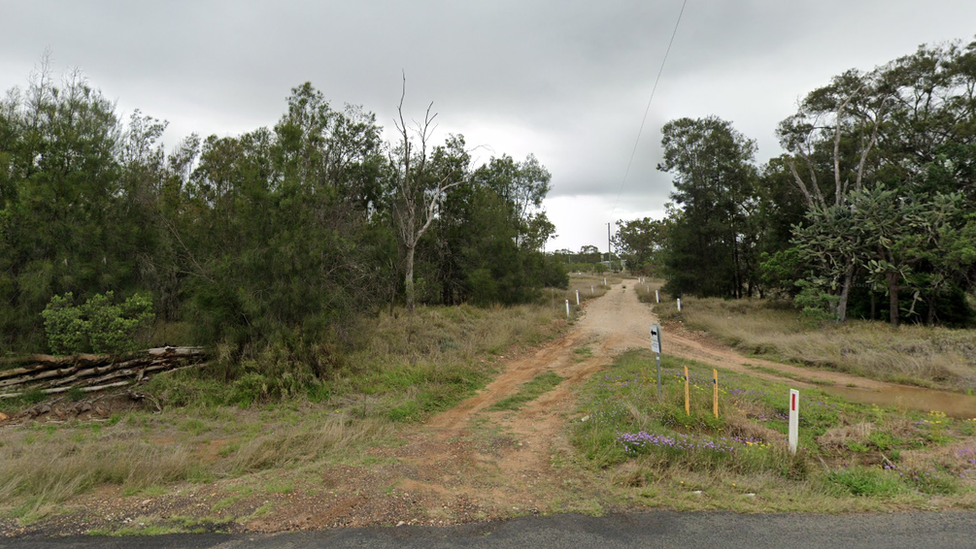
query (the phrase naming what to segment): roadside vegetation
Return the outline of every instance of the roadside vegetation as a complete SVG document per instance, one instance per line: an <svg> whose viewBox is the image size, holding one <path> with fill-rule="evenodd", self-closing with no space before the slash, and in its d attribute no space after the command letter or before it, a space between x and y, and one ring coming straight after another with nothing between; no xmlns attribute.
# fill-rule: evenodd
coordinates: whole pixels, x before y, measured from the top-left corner
<svg viewBox="0 0 976 549"><path fill-rule="evenodd" d="M632 271L664 277L667 291L676 297L714 297L732 299L779 296L792 301L811 320L864 320L892 323L973 327L976 313L968 296L976 289L976 197L972 183L976 136L971 123L976 105L976 42L968 40L929 44L880 66L855 68L836 75L798 100L796 111L774 129L784 153L765 162L756 162L757 142L737 130L732 123L710 113L668 121L662 128L660 171L669 175L674 188L662 219L617 220L616 250Z"/></svg>
<svg viewBox="0 0 976 549"><path fill-rule="evenodd" d="M222 370L236 367L229 357L218 357L213 368L159 375L138 389L162 410L150 408L116 412L105 420L37 421L5 426L0 443L0 515L28 524L50 514L74 497L100 489L120 490L123 495L159 495L179 491L181 486L236 479L235 487L260 492L270 471L281 478L317 470L324 464L361 464L368 446L396 443L393 435L399 424L420 421L472 394L492 377L497 359L526 346L538 345L558 334L566 325L565 316L545 304L487 308L469 307L419 307L411 317L400 310L380 315L356 349L342 357L334 369L314 373L315 364L281 363L300 360L282 349L242 363L243 374L225 379ZM4 410L11 415L40 401L23 398L0 402Z"/></svg>
<svg viewBox="0 0 976 549"><path fill-rule="evenodd" d="M712 416L712 368L663 356L663 398L658 401L654 357L646 350L623 355L611 368L591 379L581 398L579 415L572 427L573 442L587 464L609 479L623 498L636 504L685 509L726 509L742 511L798 511L829 512L929 507L970 507L976 504L976 443L976 418L949 418L938 412L908 412L849 402L814 389L801 391L798 451L794 456L787 449L789 386L719 371L719 418ZM682 365L690 368L691 415L685 413Z"/></svg>
<svg viewBox="0 0 976 549"><path fill-rule="evenodd" d="M731 300L686 297L682 301L682 311L678 313L676 304L670 297L653 308L663 322L680 322L689 329L706 331L722 342L747 355L757 355L774 360L818 367L831 368L871 378L959 391L976 390L976 333L972 330L907 324L897 327L878 322L850 320L842 325L832 321L814 321L807 318L790 302L773 300ZM652 289L648 300L652 303L654 298Z"/></svg>

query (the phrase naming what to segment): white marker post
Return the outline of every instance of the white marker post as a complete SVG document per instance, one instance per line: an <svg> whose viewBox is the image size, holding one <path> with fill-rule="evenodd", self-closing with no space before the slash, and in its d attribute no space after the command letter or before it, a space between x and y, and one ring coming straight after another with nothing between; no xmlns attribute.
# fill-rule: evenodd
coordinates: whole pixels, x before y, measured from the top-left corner
<svg viewBox="0 0 976 549"><path fill-rule="evenodd" d="M567 317L571 316L570 313L570 302L567 298L565 302L566 308Z"/></svg>
<svg viewBox="0 0 976 549"><path fill-rule="evenodd" d="M655 290L655 293L656 303L660 303L660 299L659 290Z"/></svg>
<svg viewBox="0 0 976 549"><path fill-rule="evenodd" d="M576 290L576 305L578 306L580 305L580 301L579 290Z"/></svg>
<svg viewBox="0 0 976 549"><path fill-rule="evenodd" d="M657 378L658 398L661 399L662 390L661 369L661 326L654 324L650 326L651 344L652 351L656 354L657 372Z"/></svg>
<svg viewBox="0 0 976 549"><path fill-rule="evenodd" d="M608 279L604 278L604 286L607 286L607 280Z"/></svg>
<svg viewBox="0 0 976 549"><path fill-rule="evenodd" d="M788 441L789 449L792 454L796 454L797 450L798 436L798 417L799 395L799 391L791 388L790 393L789 422Z"/></svg>
<svg viewBox="0 0 976 549"><path fill-rule="evenodd" d="M681 312L682 309L681 304L681 299L679 298L677 298L677 308L678 312Z"/></svg>
<svg viewBox="0 0 976 549"><path fill-rule="evenodd" d="M594 287L595 286L591 285L591 295L594 295L595 294Z"/></svg>

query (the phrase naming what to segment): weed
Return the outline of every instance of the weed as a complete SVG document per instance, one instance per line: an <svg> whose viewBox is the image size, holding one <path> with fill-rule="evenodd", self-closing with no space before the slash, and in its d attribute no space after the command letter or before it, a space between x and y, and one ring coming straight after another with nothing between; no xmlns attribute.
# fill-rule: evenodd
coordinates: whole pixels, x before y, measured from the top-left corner
<svg viewBox="0 0 976 549"><path fill-rule="evenodd" d="M487 411L515 410L519 409L522 405L537 398L543 394L551 390L563 380L564 378L551 370L537 376L531 381L523 385L516 394L501 400L489 407Z"/></svg>
<svg viewBox="0 0 976 549"><path fill-rule="evenodd" d="M905 487L898 477L877 468L853 467L828 472L824 478L828 488L836 492L845 493L856 496L890 498L904 491Z"/></svg>

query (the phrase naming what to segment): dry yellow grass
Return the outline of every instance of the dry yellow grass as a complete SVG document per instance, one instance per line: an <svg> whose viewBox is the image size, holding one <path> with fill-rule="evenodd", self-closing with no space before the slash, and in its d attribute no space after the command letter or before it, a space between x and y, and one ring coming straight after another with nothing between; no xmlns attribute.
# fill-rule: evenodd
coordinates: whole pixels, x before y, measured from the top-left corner
<svg viewBox="0 0 976 549"><path fill-rule="evenodd" d="M689 327L706 331L747 354L766 355L779 360L838 369L874 378L959 389L976 388L976 331L912 325L896 327L879 322L850 321L842 325L829 323L814 325L801 320L796 310L786 303L760 300L745 300L697 299L689 297L683 300L683 310L679 317L674 304L669 301L654 308L662 318L670 320L680 319Z"/></svg>
<svg viewBox="0 0 976 549"><path fill-rule="evenodd" d="M361 347L343 358L345 369L333 383L333 397L323 402L310 402L298 395L264 408L244 408L192 401L185 407L166 406L162 413L134 412L99 423L84 422L6 425L0 437L0 516L16 517L27 522L46 515L71 498L101 486L111 486L130 494L149 488L167 489L180 484L240 477L267 470L285 470L344 460L355 462L363 457L363 447L384 441L397 428L389 410L424 393L426 399L451 404L485 380L492 369L493 356L512 351L513 346L533 345L555 334L565 323L558 313L543 304L483 309L464 305L459 307L420 307L412 317L401 310L375 318ZM213 391L212 381L185 377L170 383L200 384L192 392Z"/></svg>

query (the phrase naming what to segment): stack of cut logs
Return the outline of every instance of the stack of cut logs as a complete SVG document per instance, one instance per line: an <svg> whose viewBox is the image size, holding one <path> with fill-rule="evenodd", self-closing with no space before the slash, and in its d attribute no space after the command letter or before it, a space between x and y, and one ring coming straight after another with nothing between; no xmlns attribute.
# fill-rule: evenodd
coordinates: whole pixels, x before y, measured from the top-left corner
<svg viewBox="0 0 976 549"><path fill-rule="evenodd" d="M20 396L28 391L39 390L46 394L57 394L77 389L83 392L92 392L134 384L146 378L149 374L186 368L203 366L206 357L203 347L161 347L136 352L122 357L103 355L51 356L47 355L33 355L25 358L0 360L0 399Z"/></svg>

